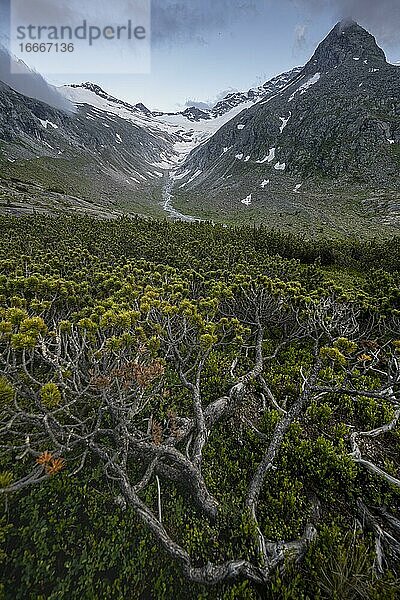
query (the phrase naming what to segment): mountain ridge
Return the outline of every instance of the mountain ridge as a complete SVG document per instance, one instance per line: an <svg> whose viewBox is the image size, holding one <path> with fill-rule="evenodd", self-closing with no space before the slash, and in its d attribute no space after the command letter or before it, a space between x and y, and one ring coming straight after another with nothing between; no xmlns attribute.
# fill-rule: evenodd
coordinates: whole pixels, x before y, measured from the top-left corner
<svg viewBox="0 0 400 600"><path fill-rule="evenodd" d="M76 108L76 113L68 114L21 95L6 86L0 87L0 122L2 185L10 185L10 181L21 181L23 185L43 185L43 196L48 188L61 189L61 194L83 199L112 210L156 216L169 215L179 218L186 214L223 221L272 219L272 223L294 226L301 221L303 225L313 219L334 229L337 225L337 209L329 205L337 202L346 214L357 205L357 220L376 219L396 228L400 223L400 108L399 67L389 64L373 36L354 22L337 24L319 45L306 65L288 71L247 92L232 92L207 111L193 107L177 113L151 111L141 103L132 104L116 98L91 81L60 88ZM347 222L342 227L347 230L352 225Z"/></svg>
<svg viewBox="0 0 400 600"><path fill-rule="evenodd" d="M299 66L271 78L259 86L250 88L247 92L240 91L229 93L223 98L217 101L214 106L208 109L189 106L183 110L179 111L171 111L151 110L141 102L133 104L119 99L107 92L98 85L91 82L83 82L80 84L66 84L58 89L63 93L69 88L88 90L94 93L101 98L117 103L129 109L133 108L139 110L148 116L162 117L163 116L176 116L181 115L185 117L190 121L194 121L209 120L223 115L231 109L248 102L255 102L269 94L275 92L289 83L304 67Z"/></svg>
<svg viewBox="0 0 400 600"><path fill-rule="evenodd" d="M262 99L223 126L204 144L193 150L176 175L178 179L172 192L178 201L178 206L186 206L190 210L205 203L207 210L226 215L231 213L253 215L256 211L266 214L271 205L289 205L292 212L301 202L301 198L312 199L315 194L313 187L332 191L339 185L355 186L367 198L375 188L394 194L393 212L398 214L400 183L399 170L400 142L400 99L399 68L388 63L382 50L377 46L375 38L356 23L338 23L320 44L309 61L290 84L275 95ZM209 200L213 197L213 210Z"/></svg>

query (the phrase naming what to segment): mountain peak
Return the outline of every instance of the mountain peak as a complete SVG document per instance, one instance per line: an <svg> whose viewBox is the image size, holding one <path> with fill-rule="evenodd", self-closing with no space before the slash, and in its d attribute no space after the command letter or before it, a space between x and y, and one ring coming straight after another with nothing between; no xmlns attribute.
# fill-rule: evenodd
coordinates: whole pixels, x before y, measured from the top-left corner
<svg viewBox="0 0 400 600"><path fill-rule="evenodd" d="M319 45L315 53L306 66L306 72L309 73L323 72L338 67L350 60L359 60L366 61L373 63L386 63L386 57L383 51L377 44L375 37L353 20L346 19L339 22L335 26L323 41Z"/></svg>
<svg viewBox="0 0 400 600"><path fill-rule="evenodd" d="M341 21L337 23L334 29L338 28L340 32L341 33L345 31L349 30L355 27L360 27L358 28L363 29L355 20L351 19L342 19Z"/></svg>
<svg viewBox="0 0 400 600"><path fill-rule="evenodd" d="M70 87L77 88L81 88L89 90L98 95L103 97L108 95L100 86L91 82L83 82L80 84L71 84Z"/></svg>
<svg viewBox="0 0 400 600"><path fill-rule="evenodd" d="M152 116L152 112L141 102L134 104L134 108L135 108L146 115L147 116Z"/></svg>

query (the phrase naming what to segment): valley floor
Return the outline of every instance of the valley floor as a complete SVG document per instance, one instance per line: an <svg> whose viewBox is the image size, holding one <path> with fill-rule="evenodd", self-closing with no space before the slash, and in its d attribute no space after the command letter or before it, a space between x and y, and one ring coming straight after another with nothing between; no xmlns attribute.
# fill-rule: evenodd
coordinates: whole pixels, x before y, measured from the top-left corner
<svg viewBox="0 0 400 600"><path fill-rule="evenodd" d="M0 214L20 216L27 214L79 214L108 219L115 219L122 215L185 221L209 221L226 225L262 225L288 232L303 234L310 238L360 237L369 238L376 236L390 237L400 232L400 196L398 190L382 190L324 180L308 180L298 184L296 178L279 175L268 180L268 185L262 186L250 179L244 187L232 178L208 193L200 188L187 189L176 176L176 168L159 168L160 177L144 182L141 188L128 184L125 176L113 174L98 169L77 178L74 174L74 166L67 161L65 168L59 162L40 159L35 163L31 160L15 162L0 161ZM88 165L76 165L76 169L89 169Z"/></svg>

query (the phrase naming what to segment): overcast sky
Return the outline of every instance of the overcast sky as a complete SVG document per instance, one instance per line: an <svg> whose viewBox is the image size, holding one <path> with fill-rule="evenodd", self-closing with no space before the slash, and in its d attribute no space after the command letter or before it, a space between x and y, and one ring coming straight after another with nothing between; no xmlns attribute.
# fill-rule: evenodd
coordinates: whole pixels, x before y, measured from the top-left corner
<svg viewBox="0 0 400 600"><path fill-rule="evenodd" d="M400 0L156 0L152 0L152 66L150 74L126 75L80 73L76 75L54 74L46 76L51 83L58 85L92 80L112 94L133 103L141 101L152 109L177 110L187 103L212 102L233 89L245 90L297 65L304 64L313 52L315 47L341 17L353 17L374 34L392 62L400 61L400 43L396 26L400 21ZM95 15L100 0L87 0L85 7L92 4ZM34 67L34 58L29 57L25 62ZM0 0L4 8L6 0Z"/></svg>

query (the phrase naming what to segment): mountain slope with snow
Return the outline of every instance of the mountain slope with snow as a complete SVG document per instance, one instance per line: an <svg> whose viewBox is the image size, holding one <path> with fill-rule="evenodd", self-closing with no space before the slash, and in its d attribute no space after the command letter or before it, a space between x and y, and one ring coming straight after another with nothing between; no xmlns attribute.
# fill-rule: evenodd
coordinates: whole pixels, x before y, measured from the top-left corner
<svg viewBox="0 0 400 600"><path fill-rule="evenodd" d="M94 210L142 214L158 217L167 214L174 218L195 217L237 222L250 219L275 225L315 229L315 224L335 230L351 230L355 224L368 222L396 227L400 226L400 101L399 68L388 63L372 35L354 23L339 23L319 46L309 62L246 92L232 92L210 109L200 110L194 107L175 113L151 111L141 103L132 104L114 97L92 82L58 88L76 107L76 113L68 114L21 95L4 84L0 85L0 137L2 144L0 159L0 211L8 201L7 188L24 203L32 189L32 207L43 201L43 210L47 210L46 199L51 197L56 211L68 204L72 210Z"/></svg>
<svg viewBox="0 0 400 600"><path fill-rule="evenodd" d="M78 85L66 85L59 88L60 93L77 106L88 105L106 113L115 115L145 129L154 135L173 140L172 151L170 155L161 157L159 164L166 169L175 168L184 161L187 155L195 148L202 144L213 135L224 125L243 111L249 108L262 98L267 98L285 88L302 71L300 66L292 70L275 77L261 86L251 89L247 92L236 92L228 95L208 111L201 111L192 107L178 113L168 113L156 111L152 112L141 103L133 105L113 97L96 85L89 82Z"/></svg>
<svg viewBox="0 0 400 600"><path fill-rule="evenodd" d="M389 194L388 208L394 219L400 204L400 68L387 63L383 52L377 45L374 37L355 23L339 23L319 46L310 61L289 83L277 92L264 98L221 127L207 142L193 151L176 174L178 178L173 191L178 205L194 211L198 206L202 214L243 214L242 200L252 194L251 211L266 215L272 204L278 209L287 205L292 212L301 205L301 198L308 200L319 194L342 199L357 193L366 199L384 194ZM268 187L261 184L268 179Z"/></svg>

